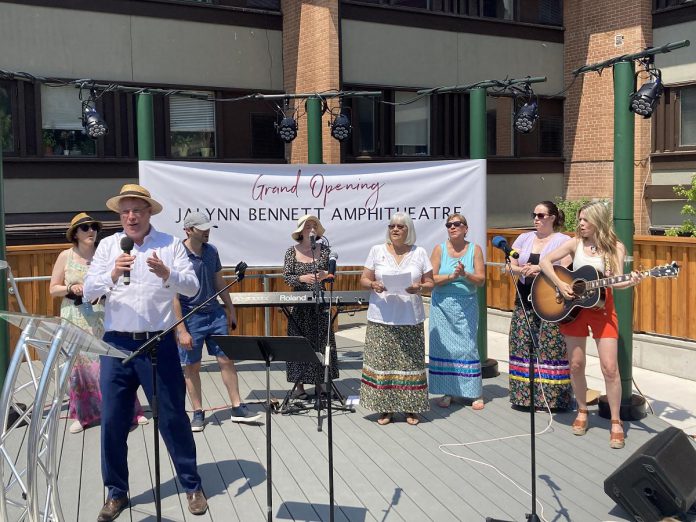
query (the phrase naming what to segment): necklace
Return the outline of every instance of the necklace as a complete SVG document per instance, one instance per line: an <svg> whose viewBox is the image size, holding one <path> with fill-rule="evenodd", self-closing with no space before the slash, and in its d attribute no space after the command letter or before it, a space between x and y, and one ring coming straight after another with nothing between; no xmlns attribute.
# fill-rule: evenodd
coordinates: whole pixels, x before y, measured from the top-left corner
<svg viewBox="0 0 696 522"><path fill-rule="evenodd" d="M596 246L592 245L590 247L590 251L592 255L596 255L598 252L598 248Z"/></svg>

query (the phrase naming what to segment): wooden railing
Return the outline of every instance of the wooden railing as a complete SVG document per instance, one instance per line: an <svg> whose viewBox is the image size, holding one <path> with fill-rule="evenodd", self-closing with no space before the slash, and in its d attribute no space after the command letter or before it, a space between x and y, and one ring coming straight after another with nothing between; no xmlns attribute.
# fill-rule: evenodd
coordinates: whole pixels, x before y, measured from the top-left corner
<svg viewBox="0 0 696 522"><path fill-rule="evenodd" d="M634 301L633 328L635 332L653 333L688 339L696 340L696 321L690 320L696 313L696 239L640 235L634 237L634 269L646 269L676 261L681 267L679 277L672 279L647 279L634 289ZM489 307L505 310L512 310L514 305L514 290L510 277L495 266L487 266L487 303ZM501 251L491 247L490 240L497 235L505 237L511 245L522 231L509 229L500 229L488 231L488 261L503 262L504 257Z"/></svg>
<svg viewBox="0 0 696 522"><path fill-rule="evenodd" d="M70 246L69 244L53 245L11 246L7 248L7 256L15 278L28 277L34 278L50 276L53 265L59 253ZM29 313L40 315L59 316L61 299L51 297L49 291L49 280L30 280L17 282L21 297ZM265 316L263 308L240 308L237 312L239 326L234 334L240 335L264 335ZM247 277L241 283L230 288L231 292L260 292L264 290L263 279L255 276L261 274L272 274L282 272L278 269L250 270L246 272ZM287 320L278 308L270 308L270 335L285 335L287 330ZM346 275L338 278L334 286L336 291L355 289L359 288L358 275ZM290 291L289 287L285 284L282 277L269 277L267 281L267 290L272 291ZM20 333L16 328L10 327L10 349L13 350ZM9 310L18 311L19 307L13 295L9 297Z"/></svg>
<svg viewBox="0 0 696 522"><path fill-rule="evenodd" d="M689 319L696 316L696 238L672 238L652 236L635 236L634 241L634 267L644 269L676 260L682 268L677 279L646 280L635 290L634 313L634 331L652 333L696 340L696 321ZM28 277L49 276L58 253L70 245L8 246L8 259L15 277ZM53 316L59 314L60 300L52 298L49 293L49 280L33 280L18 283L20 292L29 313ZM487 302L489 307L505 310L512 310L514 302L514 290L511 279L498 267L489 265L487 269ZM245 308L237 311L239 327L235 333L246 335L264 335L264 308ZM492 236L501 235L511 244L522 231L510 229L495 229L488 232L487 262L500 263L504 261L502 253L490 245ZM272 335L284 335L286 331L286 320L280 310L272 308L270 312L270 331ZM232 287L232 291L264 291L262 278L247 277L238 287ZM335 290L359 289L358 275L345 275L337 278ZM289 291L289 287L279 278L268 278L268 291ZM269 270L248 270L247 275L276 273L280 270ZM11 349L16 344L18 333L17 328L11 328ZM18 310L17 302L12 296L9 301L11 310ZM341 267L360 271L363 267Z"/></svg>

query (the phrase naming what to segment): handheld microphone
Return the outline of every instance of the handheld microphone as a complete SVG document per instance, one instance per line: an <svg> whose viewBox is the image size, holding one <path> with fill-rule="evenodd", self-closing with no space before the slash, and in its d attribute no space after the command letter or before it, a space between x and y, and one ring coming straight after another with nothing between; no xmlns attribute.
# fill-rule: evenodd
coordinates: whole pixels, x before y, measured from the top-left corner
<svg viewBox="0 0 696 522"><path fill-rule="evenodd" d="M328 274L326 279L331 282L335 279L335 275L337 266L338 253L332 252L329 257L328 266Z"/></svg>
<svg viewBox="0 0 696 522"><path fill-rule="evenodd" d="M312 250L315 250L316 248L316 241L317 241L315 232L313 230L309 235L310 241L310 245Z"/></svg>
<svg viewBox="0 0 696 522"><path fill-rule="evenodd" d="M505 239L501 236L495 236L492 240L492 245L496 248L502 250L507 258L511 257L515 259L519 258L519 253L515 250L510 247Z"/></svg>
<svg viewBox="0 0 696 522"><path fill-rule="evenodd" d="M134 245L133 239L125 235L120 242L120 247L124 253L130 255L132 249ZM126 270L123 275L123 281L124 285L130 285L130 270Z"/></svg>
<svg viewBox="0 0 696 522"><path fill-rule="evenodd" d="M237 281L241 281L245 276L245 270L246 270L248 266L245 262L242 261L237 264L235 268L235 272L237 276Z"/></svg>

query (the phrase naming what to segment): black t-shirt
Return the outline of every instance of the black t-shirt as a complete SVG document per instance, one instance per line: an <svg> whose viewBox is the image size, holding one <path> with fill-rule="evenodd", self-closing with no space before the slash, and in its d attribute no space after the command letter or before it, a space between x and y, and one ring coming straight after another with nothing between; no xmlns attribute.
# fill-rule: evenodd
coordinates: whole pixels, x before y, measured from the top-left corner
<svg viewBox="0 0 696 522"><path fill-rule="evenodd" d="M530 308L531 304L528 300L529 296L531 292L531 286L534 278L526 277L523 284L519 279L517 284L522 300L522 302L526 308ZM528 263L534 265L538 265L540 258L540 253L533 253L529 255Z"/></svg>

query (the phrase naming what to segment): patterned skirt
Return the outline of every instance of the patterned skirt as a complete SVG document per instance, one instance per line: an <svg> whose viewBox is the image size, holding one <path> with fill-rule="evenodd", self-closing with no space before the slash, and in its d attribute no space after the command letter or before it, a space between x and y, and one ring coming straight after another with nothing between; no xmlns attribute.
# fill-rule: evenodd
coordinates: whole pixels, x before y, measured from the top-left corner
<svg viewBox="0 0 696 522"><path fill-rule="evenodd" d="M365 344L360 392L360 405L369 410L380 412L405 412L420 413L429 410L427 381L425 363L424 327L422 323L417 325L388 325L368 321Z"/></svg>
<svg viewBox="0 0 696 522"><path fill-rule="evenodd" d="M316 351L320 353L322 362L325 348L329 321L329 317L325 310L321 310L318 316L313 306L295 306L291 313L291 318L288 322L288 336L301 336L307 338ZM288 382L319 385L325 381L324 366L319 362L306 362L288 361L286 365L286 377ZM330 369L332 381L338 379L339 375L335 336L332 329L329 340L330 346Z"/></svg>
<svg viewBox="0 0 696 522"><path fill-rule="evenodd" d="M482 396L482 380L480 359L476 341L478 326L478 306L476 295L466 295L458 293L445 293L438 291L432 294L432 302L430 310L429 361L429 383L430 393L477 399Z"/></svg>
<svg viewBox="0 0 696 522"><path fill-rule="evenodd" d="M539 342L539 352L535 361L535 407L544 407L544 400L541 388L551 409L569 409L571 400L570 372L565 341L557 324L543 321L534 313L530 312L530 322ZM528 408L530 403L529 388L529 355L532 343L528 330L522 306L517 302L512 317L509 338L510 359L509 372L509 383L510 401L514 405Z"/></svg>

